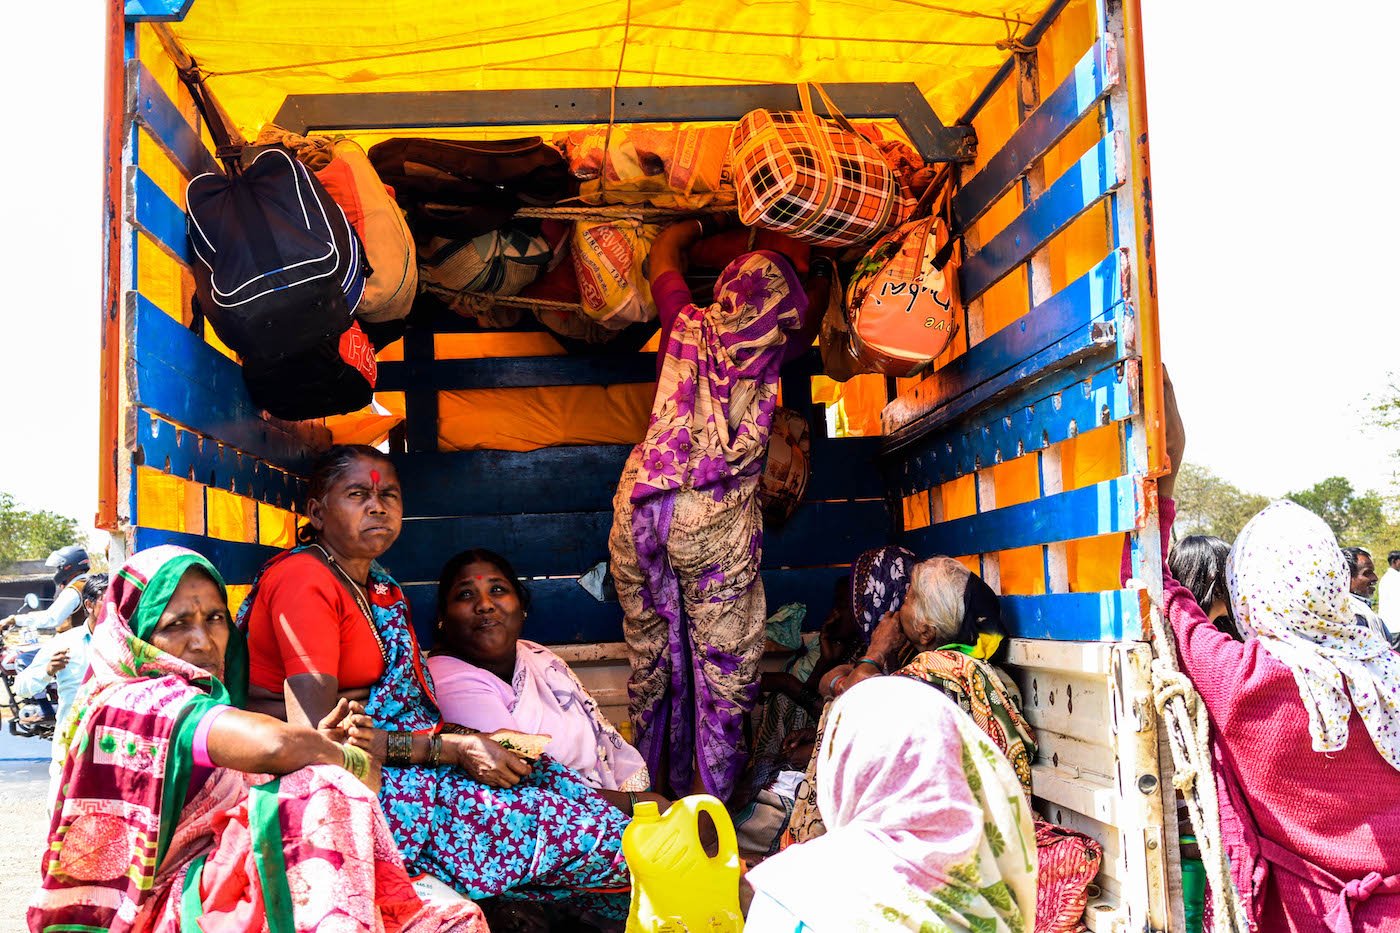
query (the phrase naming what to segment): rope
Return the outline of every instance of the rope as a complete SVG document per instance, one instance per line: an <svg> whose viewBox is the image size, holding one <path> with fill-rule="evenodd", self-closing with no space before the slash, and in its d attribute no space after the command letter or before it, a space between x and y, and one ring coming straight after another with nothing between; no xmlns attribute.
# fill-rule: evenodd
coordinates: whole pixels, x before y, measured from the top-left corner
<svg viewBox="0 0 1400 933"><path fill-rule="evenodd" d="M1167 728L1174 769L1173 785L1185 800L1212 894L1213 933L1250 933L1251 927L1231 878L1220 832L1219 802L1209 752L1209 719L1204 705L1188 677L1177 667L1175 650L1165 625L1153 626L1152 643L1155 655L1151 668L1155 708Z"/></svg>
<svg viewBox="0 0 1400 933"><path fill-rule="evenodd" d="M558 218L573 219L586 218L638 220L642 222L686 219L703 215L732 213L736 206L730 202L714 204L703 208L670 208L645 205L610 205L563 207L559 206L524 208L518 209L513 216L520 218Z"/></svg>
<svg viewBox="0 0 1400 933"><path fill-rule="evenodd" d="M1016 33L1017 25L1024 25L1020 20L1016 20L1014 26L1012 19L1008 17L1003 17L1006 30L1006 38L995 43L996 48L1016 54L1028 54L1035 51L1034 47L1024 43Z"/></svg>
<svg viewBox="0 0 1400 933"><path fill-rule="evenodd" d="M610 88L610 107L601 163L601 169L598 180L599 184L598 195L600 199L605 197L609 162L611 155L611 141L615 126L618 89L623 71L630 33L632 14L632 0L626 0L626 5L623 26L623 35L616 70Z"/></svg>

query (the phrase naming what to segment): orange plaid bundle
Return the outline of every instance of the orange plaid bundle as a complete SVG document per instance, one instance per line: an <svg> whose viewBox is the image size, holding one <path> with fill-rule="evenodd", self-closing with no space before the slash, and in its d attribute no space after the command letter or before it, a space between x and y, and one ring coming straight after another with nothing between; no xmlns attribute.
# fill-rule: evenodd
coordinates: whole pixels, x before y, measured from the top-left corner
<svg viewBox="0 0 1400 933"><path fill-rule="evenodd" d="M914 201L901 187L882 153L847 121L818 85L814 86L832 116L831 122L814 114L807 85L799 85L803 111L751 111L736 124L729 146L740 216L744 225L768 228L818 246L841 246L865 242L903 221L913 209Z"/></svg>

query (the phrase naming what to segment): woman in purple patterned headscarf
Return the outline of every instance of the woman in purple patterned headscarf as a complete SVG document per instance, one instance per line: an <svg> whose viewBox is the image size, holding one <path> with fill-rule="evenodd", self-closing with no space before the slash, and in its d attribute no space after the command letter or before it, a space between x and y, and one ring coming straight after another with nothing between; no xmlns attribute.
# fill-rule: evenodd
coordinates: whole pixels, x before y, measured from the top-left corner
<svg viewBox="0 0 1400 933"><path fill-rule="evenodd" d="M707 230L696 220L672 224L657 238L649 258L652 290L664 327L658 384L648 431L627 462L614 502L615 518L610 539L613 575L625 615L624 626L632 668L629 691L634 738L657 784L678 795L701 790L726 800L745 764L741 722L756 700L766 606L759 570L763 525L756 496L777 398L780 364L809 346L825 305L829 278L813 283L813 302L788 260L770 251L749 252L731 262L716 281L712 305L695 305L681 274L685 249Z"/></svg>

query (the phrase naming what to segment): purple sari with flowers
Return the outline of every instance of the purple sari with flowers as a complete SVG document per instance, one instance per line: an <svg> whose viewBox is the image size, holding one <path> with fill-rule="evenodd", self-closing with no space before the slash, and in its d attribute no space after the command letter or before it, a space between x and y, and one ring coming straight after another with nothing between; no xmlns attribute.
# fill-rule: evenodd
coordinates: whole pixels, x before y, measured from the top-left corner
<svg viewBox="0 0 1400 933"><path fill-rule="evenodd" d="M787 332L800 327L808 302L792 266L775 253L755 252L739 257L724 270L715 286L716 303L702 309L692 304L680 312L669 334L647 435L634 451L617 498L613 542L614 573L626 614L634 674L629 685L636 741L656 781L667 781L675 792L689 791L697 758L706 791L725 800L743 767L742 718L755 702L765 606L758 572L763 529L755 498L777 400L779 371Z"/></svg>

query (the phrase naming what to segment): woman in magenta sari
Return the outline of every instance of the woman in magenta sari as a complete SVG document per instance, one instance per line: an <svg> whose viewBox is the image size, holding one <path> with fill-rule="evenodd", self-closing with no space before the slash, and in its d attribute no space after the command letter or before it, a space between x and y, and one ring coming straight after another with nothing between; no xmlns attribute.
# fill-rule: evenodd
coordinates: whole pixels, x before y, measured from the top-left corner
<svg viewBox="0 0 1400 933"><path fill-rule="evenodd" d="M242 636L231 626L223 582L207 559L181 548L163 546L138 553L114 575L91 646L91 673L64 736L68 750L42 870L42 885L27 913L33 931L128 930L152 931L231 930L295 933L314 930L486 933L480 911L470 901L426 908L415 893L370 784L378 784L378 768L362 749L342 744L351 728L367 725L359 710L343 700L315 731L235 708L246 696L247 655Z"/></svg>
<svg viewBox="0 0 1400 933"><path fill-rule="evenodd" d="M628 687L635 740L659 789L677 794L702 791L727 800L745 763L741 722L756 702L766 607L759 571L764 527L756 496L778 394L779 365L810 345L829 286L829 262L812 283L812 301L788 260L770 251L750 252L729 263L716 282L714 304L695 305L681 274L684 250L705 231L694 219L670 226L657 238L650 256L652 290L663 325L661 365L649 429L626 463L614 503L615 516L610 541L612 571L623 610L632 671Z"/></svg>

